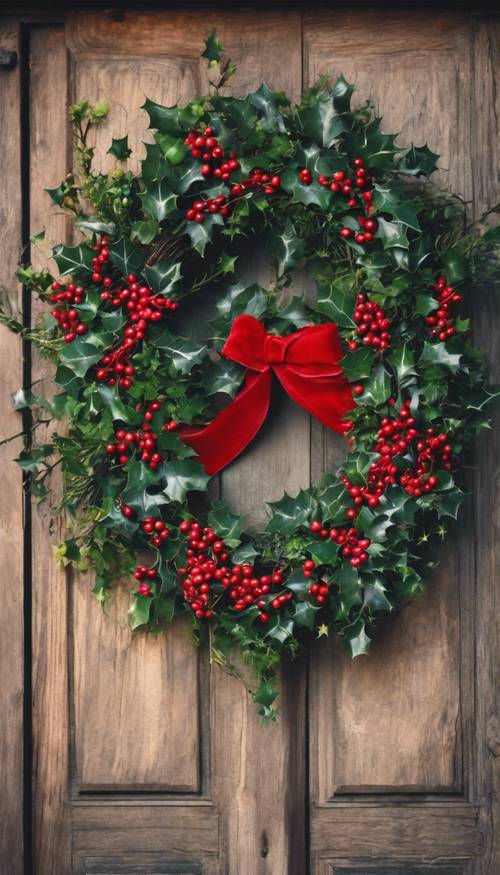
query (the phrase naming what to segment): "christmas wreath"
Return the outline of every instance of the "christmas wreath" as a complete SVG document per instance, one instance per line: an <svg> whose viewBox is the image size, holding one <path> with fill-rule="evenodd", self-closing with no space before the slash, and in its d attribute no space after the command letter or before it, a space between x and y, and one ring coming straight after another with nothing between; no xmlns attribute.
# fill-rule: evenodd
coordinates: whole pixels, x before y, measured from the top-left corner
<svg viewBox="0 0 500 875"><path fill-rule="evenodd" d="M34 497L45 498L51 469L61 464L65 491L58 508L66 513L70 530L58 553L62 563L96 570L96 598L105 603L114 580L135 568L130 611L131 629L151 629L188 611L198 635L209 637L212 659L231 667L231 649L236 644L258 672L255 699L265 717L274 714L275 672L284 651L294 653L306 638L337 632L352 657L366 652L376 619L418 593L435 560L433 551L456 516L464 494L459 483L464 453L477 432L488 424L486 408L496 392L486 384L482 355L469 341L469 320L457 314L464 292L496 270L499 237L495 230L467 226L462 200L427 183L438 158L426 146L403 149L383 129L370 104L351 109L352 87L342 77L332 86L325 79L305 93L297 107L265 86L241 100L226 93L235 66L222 60L222 47L213 33L204 51L215 77L210 94L180 107L144 102L153 136L138 174L127 169L128 137L111 140L116 164L111 174L94 171L89 134L107 116L107 105L83 100L70 107L80 169L48 193L54 202L72 215L81 242L52 250L58 277L23 266L17 276L50 307L37 326L23 333L55 361L57 392L51 399L36 394L36 386L17 392L16 407L29 412L29 439L19 461L29 476ZM347 454L340 467L309 488L271 503L265 532L248 532L223 501L209 501L208 481L249 445L268 414L274 377L290 397L328 427L346 436ZM246 258L240 242L253 237L272 258L276 275L269 288L238 282L238 267ZM317 284L314 298L286 295L295 265L306 263ZM212 315L186 337L178 326L184 311L202 299L213 302ZM48 419L66 419L68 427L37 443L37 427ZM21 332L21 326L4 313L4 320Z"/></svg>

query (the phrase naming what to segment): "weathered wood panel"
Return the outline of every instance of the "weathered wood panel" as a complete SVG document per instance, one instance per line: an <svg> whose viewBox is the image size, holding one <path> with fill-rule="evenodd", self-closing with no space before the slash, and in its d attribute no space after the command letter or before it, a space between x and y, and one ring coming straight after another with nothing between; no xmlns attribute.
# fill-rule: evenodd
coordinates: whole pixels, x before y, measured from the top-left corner
<svg viewBox="0 0 500 875"><path fill-rule="evenodd" d="M399 618L385 622L382 638L373 645L370 659L350 663L337 646L327 645L313 657L313 712L318 720L311 734L314 791L318 801L325 802L337 793L437 791L460 791L461 783L460 638L457 557L451 550L439 571L434 574L425 599L405 609ZM443 155L442 164L453 169L445 183L468 195L470 186L467 116L468 109L467 22L460 15L431 16L410 12L379 14L375 12L335 13L304 16L305 81L310 85L321 73L343 74L358 87L357 103L371 99L384 118L384 130L401 130L400 142L410 144L414 137L419 145L426 140ZM323 462L329 467L338 460L339 447L327 439L323 449Z"/></svg>
<svg viewBox="0 0 500 875"><path fill-rule="evenodd" d="M23 654L23 507L21 471L12 460L22 447L22 442L17 440L0 447L0 461L2 473L2 489L0 495L0 561L4 574L0 616L0 664L3 668L0 689L0 709L2 724L0 735L0 817L0 871L6 875L20 875L23 870ZM1 173L0 225L3 237L0 271L0 288L10 304L15 317L19 319L22 309L20 288L14 278L14 273L21 256L21 209L20 68L0 70L0 152L2 156ZM12 412L11 392L22 385L22 358L20 340L2 325L0 331L0 367L2 375L0 401L2 416L0 440L5 440L22 429L21 416ZM4 48L19 53L19 27L17 22L4 20L0 25L0 45Z"/></svg>
<svg viewBox="0 0 500 875"><path fill-rule="evenodd" d="M68 597L66 576L57 565L52 545L62 539L62 525L59 519L52 528L47 503L39 505L32 501L33 605L33 727L34 855L42 875L56 875L70 870L70 811L68 805L69 751L67 626ZM43 188L50 187L67 173L68 126L66 113L62 109L67 101L67 70L63 28L41 28L32 31L30 47L30 208L31 234L46 228L46 246L67 239L68 228L65 217L49 209ZM53 366L34 352L32 380L40 380L39 389L50 394L52 387ZM41 269L47 266L44 256L33 247L32 258L34 266ZM45 308L39 302L33 302L33 321ZM37 437L43 440L43 432Z"/></svg>

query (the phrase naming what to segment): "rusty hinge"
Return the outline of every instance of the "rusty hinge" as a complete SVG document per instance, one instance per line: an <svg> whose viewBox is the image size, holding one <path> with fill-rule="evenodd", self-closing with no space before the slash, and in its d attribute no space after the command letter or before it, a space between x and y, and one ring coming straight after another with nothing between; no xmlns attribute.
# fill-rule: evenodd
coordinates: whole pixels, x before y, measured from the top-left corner
<svg viewBox="0 0 500 875"><path fill-rule="evenodd" d="M14 51L0 48L0 67L8 69L11 69L15 67L17 62L17 53Z"/></svg>

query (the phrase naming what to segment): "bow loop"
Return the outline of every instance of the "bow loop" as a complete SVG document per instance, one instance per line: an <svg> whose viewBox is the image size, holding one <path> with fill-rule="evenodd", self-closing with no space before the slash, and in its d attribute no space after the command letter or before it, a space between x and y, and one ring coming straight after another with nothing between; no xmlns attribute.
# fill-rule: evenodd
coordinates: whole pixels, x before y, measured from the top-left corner
<svg viewBox="0 0 500 875"><path fill-rule="evenodd" d="M344 417L355 405L349 384L338 363L343 353L336 326L332 323L308 326L284 337L268 334L262 324L252 316L240 315L235 319L229 336L222 350L223 356L244 366L247 370L245 384L231 404L220 413L205 428L185 427L179 431L180 438L196 451L208 474L213 475L222 469L248 445L260 428L267 414L270 401L272 376L273 372L287 393L300 405L331 429L341 434L347 430Z"/></svg>

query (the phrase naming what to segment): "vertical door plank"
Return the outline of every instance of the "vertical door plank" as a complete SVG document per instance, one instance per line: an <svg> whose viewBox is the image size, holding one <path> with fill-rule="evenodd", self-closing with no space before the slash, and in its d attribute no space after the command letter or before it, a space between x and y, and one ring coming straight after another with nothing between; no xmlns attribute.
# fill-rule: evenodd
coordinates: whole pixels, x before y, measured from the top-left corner
<svg viewBox="0 0 500 875"><path fill-rule="evenodd" d="M34 753L34 852L39 872L45 875L59 875L70 871L70 811L68 805L69 753L67 621L68 598L66 577L56 562L52 545L63 538L61 520L56 520L52 528L47 503L38 505L33 501L32 548L33 558L33 695ZM67 173L68 130L66 109L67 95L67 70L63 30L58 28L41 28L32 31L31 47L30 176L30 208L31 232L36 233L45 227L47 247L68 238L66 218L50 208L44 188L58 183ZM35 353L33 359L33 380L40 380L39 389L51 395L53 371L52 365ZM39 270L46 267L46 259L34 248L32 255L33 263ZM45 310L44 305L34 302L33 321Z"/></svg>
<svg viewBox="0 0 500 875"><path fill-rule="evenodd" d="M0 610L0 663L3 667L0 689L0 712L2 716L2 730L0 734L0 785L3 789L0 798L0 871L6 875L20 875L23 870L23 569L23 500L21 471L13 460L23 446L20 439L0 447L2 489L0 495L0 564L4 571L3 592ZM0 152L2 156L1 175L0 223L3 238L0 274L0 289L9 302L15 318L21 319L21 293L13 274L21 257L22 200L21 195L20 64L13 70L0 70ZM0 402L2 417L0 440L5 440L22 429L21 417L12 411L12 392L22 385L22 361L20 340L6 327L0 326L0 367L2 375ZM19 24L5 20L0 25L0 46L19 53Z"/></svg>
<svg viewBox="0 0 500 875"><path fill-rule="evenodd" d="M498 404L493 412L492 429L484 434L476 447L475 490L476 627L476 767L473 784L474 796L484 800L485 808L483 818L485 833L484 853L477 867L477 875L487 875L500 870L500 694L498 682L498 667L500 663L500 606L498 590L500 527L500 503L498 497L498 474L500 467L500 412ZM475 219L500 201L499 139L500 133L500 19L495 16L481 16L476 19L473 45L472 140L474 197L473 206ZM478 289L474 299L473 325L476 343L484 347L491 367L491 380L498 384L500 377L499 349L500 345L499 313L500 309L500 292L498 283Z"/></svg>

